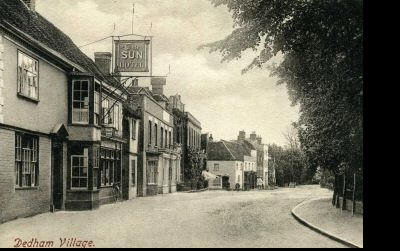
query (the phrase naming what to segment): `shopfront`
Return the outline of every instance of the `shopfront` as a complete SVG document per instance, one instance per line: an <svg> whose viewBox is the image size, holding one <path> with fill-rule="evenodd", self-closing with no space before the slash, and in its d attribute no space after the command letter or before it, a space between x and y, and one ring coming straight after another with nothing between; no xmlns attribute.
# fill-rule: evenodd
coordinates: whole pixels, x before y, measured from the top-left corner
<svg viewBox="0 0 400 251"><path fill-rule="evenodd" d="M114 199L112 190L114 185L118 185L121 189L122 167L122 157L122 143L117 141L107 140L103 139L101 143L100 154L99 182L100 186L100 204L106 204L112 202Z"/></svg>

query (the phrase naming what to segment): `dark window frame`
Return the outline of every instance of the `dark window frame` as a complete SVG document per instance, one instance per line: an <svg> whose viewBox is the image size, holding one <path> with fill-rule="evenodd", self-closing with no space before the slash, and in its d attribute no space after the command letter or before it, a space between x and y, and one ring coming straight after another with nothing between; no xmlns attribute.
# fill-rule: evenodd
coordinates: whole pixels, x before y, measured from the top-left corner
<svg viewBox="0 0 400 251"><path fill-rule="evenodd" d="M15 132L15 178L14 185L16 189L23 188L35 188L39 187L39 182L40 178L39 173L40 172L39 165L39 137L34 135ZM27 184L27 177L31 180Z"/></svg>
<svg viewBox="0 0 400 251"><path fill-rule="evenodd" d="M71 100L72 107L71 114L72 114L71 119L72 124L77 124L88 125L90 121L90 80L84 79L74 79L73 81L72 79ZM87 120L82 120L83 116L84 115L80 114L78 119L74 120L75 116L74 115L74 111L75 111L79 112L79 109L81 113L86 111L87 115ZM87 94L87 105L86 107L85 100L84 98L82 102L82 97L85 98L82 94L86 92ZM76 88L75 84L79 82L80 84L80 88L74 89ZM86 84L87 88L86 90L83 89L83 85L84 81L87 85ZM78 93L79 91L79 99L75 99L75 94ZM79 108L74 108L75 104L79 104Z"/></svg>
<svg viewBox="0 0 400 251"><path fill-rule="evenodd" d="M17 95L21 96L22 97L35 102L39 102L40 100L40 75L39 77L40 71L40 64L39 59L19 49L17 51ZM23 73L21 72L20 71L20 55L24 56L36 62L37 67L36 72L29 71L30 74L32 74L36 75L37 83L37 88L36 86L37 92L37 97L34 97L30 95L23 92L22 92L21 88L21 84L20 80L22 80L22 76L19 75ZM28 74L28 69L22 69L22 65L21 67L22 71L26 70ZM28 83L24 83L28 85L30 84Z"/></svg>

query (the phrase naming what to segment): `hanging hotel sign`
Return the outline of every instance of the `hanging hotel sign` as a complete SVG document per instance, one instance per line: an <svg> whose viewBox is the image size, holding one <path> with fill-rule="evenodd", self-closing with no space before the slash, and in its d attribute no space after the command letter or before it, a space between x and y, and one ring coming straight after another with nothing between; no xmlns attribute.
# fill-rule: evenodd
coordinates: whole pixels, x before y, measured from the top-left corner
<svg viewBox="0 0 400 251"><path fill-rule="evenodd" d="M149 72L149 50L150 40L115 40L115 69L121 72Z"/></svg>

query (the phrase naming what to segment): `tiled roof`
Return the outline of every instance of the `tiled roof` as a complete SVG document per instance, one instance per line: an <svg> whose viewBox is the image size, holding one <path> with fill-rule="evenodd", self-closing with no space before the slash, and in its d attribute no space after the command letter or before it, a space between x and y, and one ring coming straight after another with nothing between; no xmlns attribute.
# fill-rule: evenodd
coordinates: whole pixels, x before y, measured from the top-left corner
<svg viewBox="0 0 400 251"><path fill-rule="evenodd" d="M236 142L224 141L223 141L226 146L235 157L236 160L240 160L243 161L245 155L248 156L250 156L247 151L244 145Z"/></svg>
<svg viewBox="0 0 400 251"><path fill-rule="evenodd" d="M214 160L227 161L234 160L233 156L230 153L226 147L223 142L219 141L221 142L210 142L207 149L207 159L210 160Z"/></svg>
<svg viewBox="0 0 400 251"><path fill-rule="evenodd" d="M242 161L244 160L244 156L251 156L250 154L244 145L236 142L224 141L223 140L219 142L210 142L208 146L207 153L208 160L230 161Z"/></svg>
<svg viewBox="0 0 400 251"><path fill-rule="evenodd" d="M140 91L144 88L143 87L135 86L131 86L133 87L129 87L128 90L129 92L133 94L137 94L141 92Z"/></svg>
<svg viewBox="0 0 400 251"><path fill-rule="evenodd" d="M246 140L242 143L242 144L247 153L248 156L251 156L251 151L253 150L257 150L256 146L253 143Z"/></svg>
<svg viewBox="0 0 400 251"><path fill-rule="evenodd" d="M14 27L53 50L59 53L71 61L77 64L103 80L103 76L92 60L79 49L67 35L38 13L30 10L19 0L0 0L0 23L6 27L10 25Z"/></svg>
<svg viewBox="0 0 400 251"><path fill-rule="evenodd" d="M161 102L169 102L169 100L165 95L155 94L153 92L153 96L156 101Z"/></svg>

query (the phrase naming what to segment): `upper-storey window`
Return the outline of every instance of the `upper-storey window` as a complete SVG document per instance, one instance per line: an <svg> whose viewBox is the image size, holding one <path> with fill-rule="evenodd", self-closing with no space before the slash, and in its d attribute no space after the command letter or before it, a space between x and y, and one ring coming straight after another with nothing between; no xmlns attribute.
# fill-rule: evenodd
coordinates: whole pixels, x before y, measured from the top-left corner
<svg viewBox="0 0 400 251"><path fill-rule="evenodd" d="M17 90L19 94L32 99L37 100L39 99L39 65L38 61L18 50L18 77L17 75L18 82L18 86Z"/></svg>
<svg viewBox="0 0 400 251"><path fill-rule="evenodd" d="M75 123L88 124L89 120L89 81L85 80L75 80L73 81L73 85L72 94L73 92L72 99L73 106L72 113L72 122Z"/></svg>
<svg viewBox="0 0 400 251"><path fill-rule="evenodd" d="M103 120L102 122L104 125L108 125L110 122L110 116L111 110L109 110L109 101L108 99L104 99L102 102L102 116Z"/></svg>
<svg viewBox="0 0 400 251"><path fill-rule="evenodd" d="M120 108L119 104L115 104L114 117L114 127L118 132L120 129Z"/></svg>
<svg viewBox="0 0 400 251"><path fill-rule="evenodd" d="M170 149L172 145L171 138L171 132L169 132L168 136L169 134L168 141L169 139L168 145L169 143L169 147Z"/></svg>
<svg viewBox="0 0 400 251"><path fill-rule="evenodd" d="M154 126L154 132L155 142L155 146L158 146L158 127L156 123Z"/></svg>
<svg viewBox="0 0 400 251"><path fill-rule="evenodd" d="M160 138L161 142L160 145L162 149L164 146L164 131L162 127L160 129L161 134L160 132Z"/></svg>
<svg viewBox="0 0 400 251"><path fill-rule="evenodd" d="M100 90L100 84L96 83L95 85L94 100L94 123L95 125L99 125L100 123L100 101L101 97Z"/></svg>
<svg viewBox="0 0 400 251"><path fill-rule="evenodd" d="M120 104L116 101L110 98L104 98L103 103L102 101L103 117L103 125L113 127L118 131L121 129L121 120L120 122L121 117L120 115L121 113Z"/></svg>
<svg viewBox="0 0 400 251"><path fill-rule="evenodd" d="M165 141L164 139L165 143L164 147L167 148L168 148L168 138L167 129L165 129L165 133L164 137Z"/></svg>
<svg viewBox="0 0 400 251"><path fill-rule="evenodd" d="M131 132L131 137L134 141L136 138L136 120L132 119L132 120L131 124L132 122L131 129L132 127Z"/></svg>
<svg viewBox="0 0 400 251"><path fill-rule="evenodd" d="M151 145L152 143L152 123L153 122L149 121L148 128L148 144Z"/></svg>

